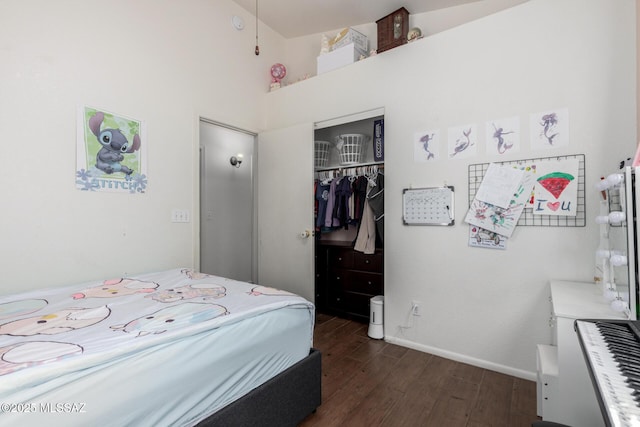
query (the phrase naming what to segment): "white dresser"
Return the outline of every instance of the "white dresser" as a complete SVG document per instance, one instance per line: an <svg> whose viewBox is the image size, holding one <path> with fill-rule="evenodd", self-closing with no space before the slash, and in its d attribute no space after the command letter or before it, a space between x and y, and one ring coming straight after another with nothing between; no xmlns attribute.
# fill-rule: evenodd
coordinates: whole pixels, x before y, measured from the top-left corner
<svg viewBox="0 0 640 427"><path fill-rule="evenodd" d="M625 315L612 310L609 303L603 298L601 288L592 283L553 280L550 284L551 290L552 313L551 324L553 331L553 345L537 345L537 379L538 415L547 421L554 421L572 426L587 427L596 427L605 426L574 326L575 319L626 319Z"/></svg>

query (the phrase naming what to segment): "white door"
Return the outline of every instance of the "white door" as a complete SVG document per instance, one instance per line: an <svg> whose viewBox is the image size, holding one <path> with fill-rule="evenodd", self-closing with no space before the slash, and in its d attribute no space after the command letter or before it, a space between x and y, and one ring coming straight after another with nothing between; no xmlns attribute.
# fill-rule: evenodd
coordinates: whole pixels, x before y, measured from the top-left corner
<svg viewBox="0 0 640 427"><path fill-rule="evenodd" d="M224 277L245 281L255 281L254 260L254 196L253 179L255 135L201 120L200 125L200 271ZM242 156L242 162L232 166L230 158Z"/></svg>
<svg viewBox="0 0 640 427"><path fill-rule="evenodd" d="M311 233L314 228L313 162L313 124L304 124L259 134L257 147L258 169L257 189L258 195L258 283L264 286L270 286L295 293L313 302L314 298L314 239L312 235L306 236L305 231Z"/></svg>

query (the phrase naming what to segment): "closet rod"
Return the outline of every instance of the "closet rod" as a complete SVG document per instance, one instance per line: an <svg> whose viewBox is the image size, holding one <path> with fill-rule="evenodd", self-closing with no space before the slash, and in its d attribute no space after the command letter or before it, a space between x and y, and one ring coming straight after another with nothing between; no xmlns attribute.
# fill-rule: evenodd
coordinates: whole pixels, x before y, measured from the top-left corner
<svg viewBox="0 0 640 427"><path fill-rule="evenodd" d="M380 167L378 168L384 168L384 162L370 162L366 163L360 163L352 165L347 165L331 167L321 168L316 168L315 171L317 172L335 170L341 170L353 168L371 166L376 165Z"/></svg>

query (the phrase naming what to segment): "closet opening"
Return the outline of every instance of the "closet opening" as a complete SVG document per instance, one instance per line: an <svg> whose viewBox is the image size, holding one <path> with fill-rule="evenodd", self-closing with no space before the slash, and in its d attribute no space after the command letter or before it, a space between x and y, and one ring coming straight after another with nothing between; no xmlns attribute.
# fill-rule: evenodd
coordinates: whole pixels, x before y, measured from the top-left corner
<svg viewBox="0 0 640 427"><path fill-rule="evenodd" d="M366 322L370 322L370 299L384 294L384 111L380 109L317 124L314 132L315 264L315 302L318 312Z"/></svg>

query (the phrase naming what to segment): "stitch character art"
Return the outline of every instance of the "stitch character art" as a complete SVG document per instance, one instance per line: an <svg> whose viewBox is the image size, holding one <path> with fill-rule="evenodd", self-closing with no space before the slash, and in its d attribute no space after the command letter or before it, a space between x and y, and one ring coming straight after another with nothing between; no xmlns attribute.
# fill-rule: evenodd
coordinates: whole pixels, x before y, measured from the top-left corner
<svg viewBox="0 0 640 427"><path fill-rule="evenodd" d="M201 298L204 300L221 298L226 295L226 288L222 286L213 284L197 284L195 285L187 285L168 289L164 289L152 294L146 296L146 298L151 298L156 301L166 303L174 302L187 299Z"/></svg>
<svg viewBox="0 0 640 427"><path fill-rule="evenodd" d="M150 293L155 291L159 285L153 282L147 282L134 279L122 278L121 279L105 280L102 285L90 288L78 293L72 295L73 299L94 298L110 298L124 296L139 293Z"/></svg>
<svg viewBox="0 0 640 427"><path fill-rule="evenodd" d="M269 287L261 286L256 286L247 294L254 296L259 296L263 295L268 296L276 296L291 295L295 295L295 294L285 291Z"/></svg>
<svg viewBox="0 0 640 427"><path fill-rule="evenodd" d="M82 354L84 350L81 346L75 344L60 342L41 342L36 341L16 344L0 348L0 376L5 375L32 366L47 363Z"/></svg>
<svg viewBox="0 0 640 427"><path fill-rule="evenodd" d="M174 330L186 327L190 325L207 321L229 313L225 307L215 304L187 302L161 309L153 313L140 317L122 325L110 326L114 330L134 334L138 337L145 336L151 334L160 334L170 330Z"/></svg>
<svg viewBox="0 0 640 427"><path fill-rule="evenodd" d="M104 113L98 112L89 119L89 127L102 147L96 155L96 167L109 175L118 172L122 172L127 175L131 175L134 171L128 167L119 163L124 160L124 154L132 153L139 150L141 143L138 133L133 137L133 141L130 143L122 132L118 129L100 129L104 120Z"/></svg>
<svg viewBox="0 0 640 427"><path fill-rule="evenodd" d="M26 318L0 325L0 335L21 336L46 335L52 335L66 332L90 326L99 322L109 317L111 310L106 306L102 306L97 308L71 308L43 315Z"/></svg>
<svg viewBox="0 0 640 427"><path fill-rule="evenodd" d="M0 304L0 319L10 318L33 313L47 306L48 302L43 299L27 299L23 300L13 301Z"/></svg>

